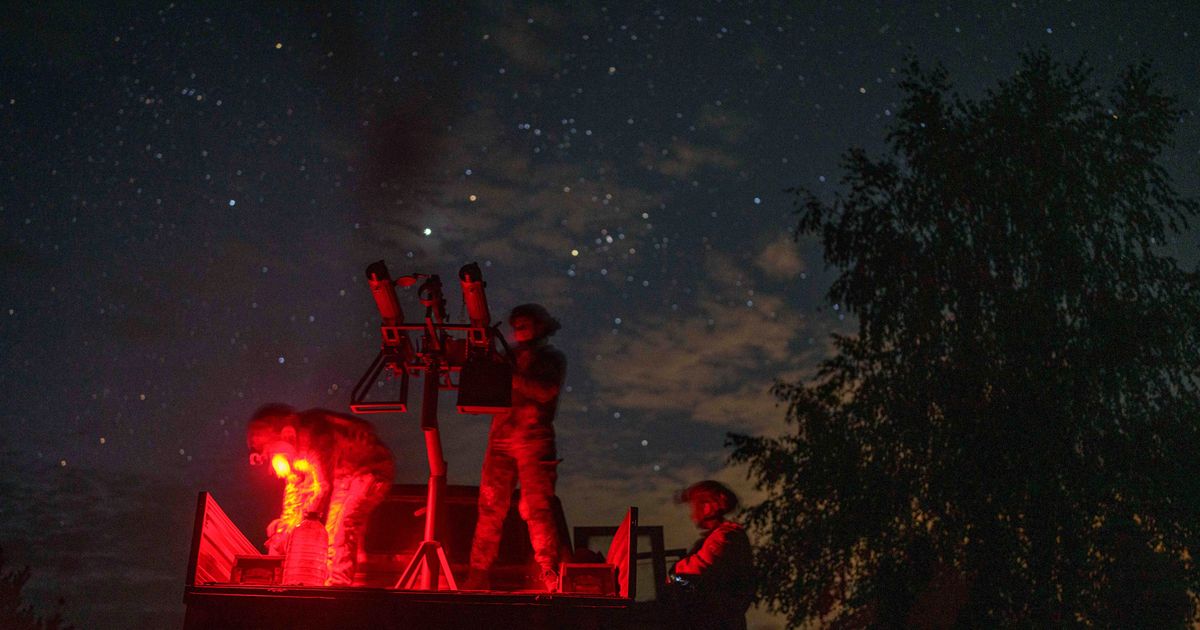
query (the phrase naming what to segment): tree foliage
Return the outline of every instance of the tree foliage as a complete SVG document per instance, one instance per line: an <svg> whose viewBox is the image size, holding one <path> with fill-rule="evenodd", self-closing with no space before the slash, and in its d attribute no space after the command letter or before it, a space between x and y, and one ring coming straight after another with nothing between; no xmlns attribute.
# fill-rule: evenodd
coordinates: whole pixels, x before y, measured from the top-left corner
<svg viewBox="0 0 1200 630"><path fill-rule="evenodd" d="M734 462L746 463L768 498L747 511L747 520L764 541L757 559L763 573L762 599L796 625L819 617L825 624L900 625L944 622L966 627L1023 625L1178 626L1192 619L1200 578L1193 559L1200 551L1200 278L1164 253L1164 245L1200 211L1197 201L1179 196L1158 160L1181 113L1146 64L1126 68L1110 91L1099 90L1085 62L1066 66L1039 52L1024 55L1018 71L976 100L955 93L945 70L910 62L900 85L905 97L882 158L852 148L844 158L843 192L829 203L798 189L798 234L819 236L827 263L840 272L826 297L857 316L857 334L833 337L835 352L809 381L776 384L792 428L783 437L730 436Z"/></svg>
<svg viewBox="0 0 1200 630"><path fill-rule="evenodd" d="M3 547L0 547L0 628L15 630L70 630L71 626L65 624L57 611L47 618L42 618L33 611L32 607L23 601L22 590L32 573L29 567L21 569L6 569Z"/></svg>

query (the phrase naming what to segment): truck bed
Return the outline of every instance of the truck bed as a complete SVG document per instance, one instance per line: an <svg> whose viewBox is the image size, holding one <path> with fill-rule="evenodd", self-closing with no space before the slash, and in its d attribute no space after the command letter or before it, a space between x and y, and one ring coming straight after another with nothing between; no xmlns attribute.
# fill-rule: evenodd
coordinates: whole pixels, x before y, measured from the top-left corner
<svg viewBox="0 0 1200 630"><path fill-rule="evenodd" d="M636 602L627 598L533 592L420 591L362 588L285 587L240 585L189 586L185 592L186 613L184 628L285 628L289 629L374 628L468 629L513 628L532 629L549 628L656 628L653 605L646 602Z"/></svg>
<svg viewBox="0 0 1200 630"><path fill-rule="evenodd" d="M324 629L383 628L459 629L480 630L499 628L645 629L664 627L654 602L640 602L631 597L530 591L405 590L370 586L334 587L287 586L274 584L234 584L231 575L239 555L261 555L230 520L207 492L200 492L184 596L186 608L184 628Z"/></svg>

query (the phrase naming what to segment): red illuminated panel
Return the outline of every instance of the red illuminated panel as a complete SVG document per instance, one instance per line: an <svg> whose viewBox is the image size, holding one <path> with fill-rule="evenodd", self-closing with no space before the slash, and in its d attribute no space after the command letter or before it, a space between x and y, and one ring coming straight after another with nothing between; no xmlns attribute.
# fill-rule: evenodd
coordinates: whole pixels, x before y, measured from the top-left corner
<svg viewBox="0 0 1200 630"><path fill-rule="evenodd" d="M189 585L202 585L212 583L227 583L230 579L237 555L261 555L258 551L232 522L208 492L201 492L199 497L196 530L193 535L193 554L189 576Z"/></svg>

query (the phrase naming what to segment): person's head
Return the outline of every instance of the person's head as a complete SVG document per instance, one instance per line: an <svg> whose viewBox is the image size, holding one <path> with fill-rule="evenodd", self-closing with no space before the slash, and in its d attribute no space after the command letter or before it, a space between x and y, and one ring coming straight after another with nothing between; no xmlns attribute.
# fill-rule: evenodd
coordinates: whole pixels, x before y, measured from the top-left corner
<svg viewBox="0 0 1200 630"><path fill-rule="evenodd" d="M273 453L283 453L290 456L295 454L296 440L295 422L298 417L297 411L292 407L281 404L269 404L258 409L252 417L247 428L247 446L250 451L250 465L257 465L269 460Z"/></svg>
<svg viewBox="0 0 1200 630"><path fill-rule="evenodd" d="M508 319L510 326L513 330L513 338L519 343L527 343L551 336L562 326L541 304L530 303L520 305L512 309Z"/></svg>
<svg viewBox="0 0 1200 630"><path fill-rule="evenodd" d="M694 484L683 490L677 497L677 503L689 503L691 510L690 515L692 522L698 526L721 521L725 515L736 509L738 505L738 499L735 493L723 484L712 480L705 480Z"/></svg>

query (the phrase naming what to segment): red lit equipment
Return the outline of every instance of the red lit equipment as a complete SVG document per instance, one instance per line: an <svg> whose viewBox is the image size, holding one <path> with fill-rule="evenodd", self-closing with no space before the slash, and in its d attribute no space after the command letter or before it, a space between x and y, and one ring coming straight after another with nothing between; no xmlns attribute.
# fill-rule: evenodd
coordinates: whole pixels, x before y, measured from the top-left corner
<svg viewBox="0 0 1200 630"><path fill-rule="evenodd" d="M351 410L356 413L402 413L407 411L408 378L410 374L423 376L420 426L424 433L430 470L427 498L424 540L396 586L412 589L419 583L422 590L437 590L439 573L443 573L450 589L457 590L444 549L435 538L436 524L446 480L446 463L443 456L437 417L438 394L439 390L458 390L457 411L469 414L492 414L511 407L511 362L495 348L504 341L491 322L481 272L476 262L463 266L458 273L470 324L451 324L446 322L442 284L439 275L412 274L392 280L384 260L369 265L365 273L381 319L381 350L352 391ZM405 323L394 286L411 287L419 282L418 299L426 311L423 322ZM382 384L380 379L386 369L392 378L400 378L400 395L391 399L372 400L371 392ZM408 332L421 332L420 345L414 348ZM455 338L452 333L464 334L466 338ZM459 377L457 384L452 377L456 371Z"/></svg>

